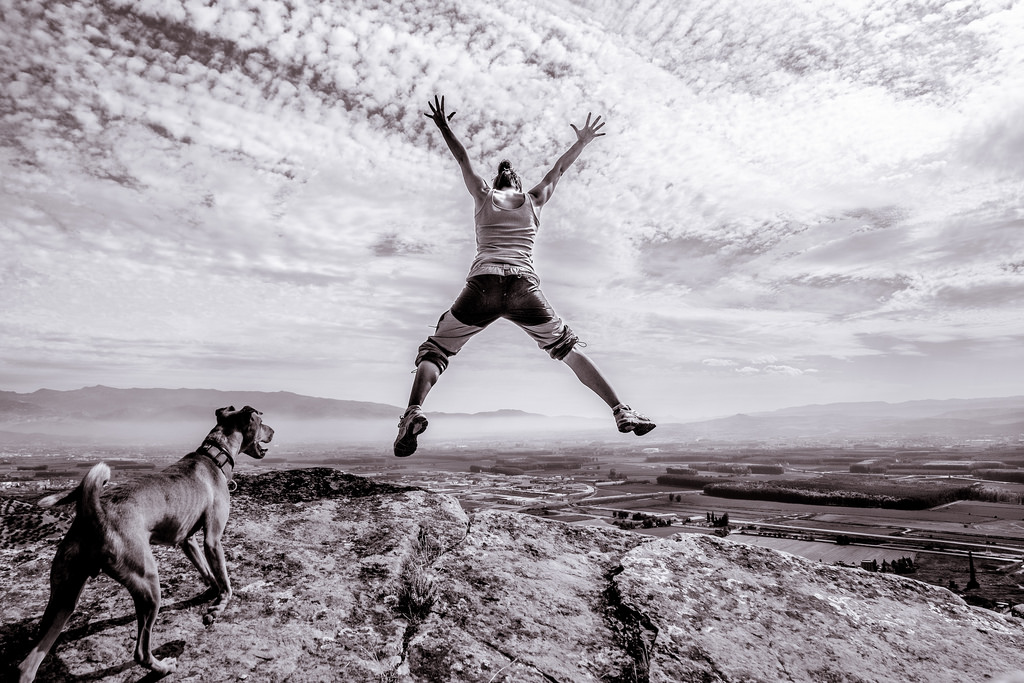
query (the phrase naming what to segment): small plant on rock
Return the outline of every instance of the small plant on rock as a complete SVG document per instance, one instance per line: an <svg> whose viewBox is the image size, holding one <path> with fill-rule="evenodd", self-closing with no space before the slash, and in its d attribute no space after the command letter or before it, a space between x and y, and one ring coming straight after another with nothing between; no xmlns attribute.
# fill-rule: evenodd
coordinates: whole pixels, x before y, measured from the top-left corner
<svg viewBox="0 0 1024 683"><path fill-rule="evenodd" d="M417 538L411 544L410 553L402 563L400 579L396 594L397 601L396 610L412 622L420 622L429 614L436 600L437 591L432 579L427 573L428 569L444 551L439 541L427 532L424 527L420 527Z"/></svg>
<svg viewBox="0 0 1024 683"><path fill-rule="evenodd" d="M436 598L436 589L431 578L426 575L425 567L408 559L403 565L401 581L398 588L397 597L397 611L411 621L421 621L430 613Z"/></svg>

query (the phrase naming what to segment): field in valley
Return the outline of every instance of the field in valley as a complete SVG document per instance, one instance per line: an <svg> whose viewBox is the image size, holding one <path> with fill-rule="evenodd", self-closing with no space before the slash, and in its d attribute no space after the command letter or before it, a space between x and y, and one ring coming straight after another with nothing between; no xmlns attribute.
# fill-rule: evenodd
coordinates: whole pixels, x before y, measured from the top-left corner
<svg viewBox="0 0 1024 683"><path fill-rule="evenodd" d="M850 473L851 465L864 460L864 453L831 448L786 451L747 449L686 450L674 443L642 448L636 444L575 442L512 446L492 441L428 449L405 461L391 457L386 447L302 448L275 451L264 461L243 460L239 466L247 471L318 466L334 467L356 474L420 486L453 495L468 509L496 508L527 511L570 524L620 524L619 515L645 515L671 520L671 525L636 531L664 537L678 532L713 533L706 521L708 514L728 515L734 541L766 546L819 561L859 566L864 561L888 562L910 556L919 569L912 577L947 587L952 580L961 588L967 585L967 550L972 552L982 588L969 598L987 606L1024 602L1024 594L1012 569L1024 556L1024 504L962 500L922 510L840 506L716 497L697 490L660 485L657 478L671 468L696 468L701 475L720 481L760 482L797 481L812 488L817 481L853 481L870 490L872 479L890 486L895 479L903 485L944 483L958 487L983 486L1019 500L1024 484L981 480L971 476L970 462L1013 462L1021 456L1015 447L1002 452L964 450L958 453L919 450L887 452L886 458L907 467L920 464L924 474ZM181 456L172 448L105 448L96 445L86 448L69 446L22 450L0 454L0 480L23 482L6 492L22 499L33 486L57 488L75 483L98 459L109 462L120 480L162 467ZM781 474L747 474L743 468L750 464L780 464ZM951 465L949 473L923 466L940 458Z"/></svg>

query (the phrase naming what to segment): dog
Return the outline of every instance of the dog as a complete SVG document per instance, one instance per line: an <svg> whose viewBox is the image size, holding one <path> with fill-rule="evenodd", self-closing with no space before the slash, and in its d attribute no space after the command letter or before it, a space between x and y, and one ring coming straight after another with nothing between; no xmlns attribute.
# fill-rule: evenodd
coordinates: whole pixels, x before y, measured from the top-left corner
<svg viewBox="0 0 1024 683"><path fill-rule="evenodd" d="M45 507L76 502L75 520L57 548L50 572L50 597L40 624L40 639L19 667L21 683L33 682L39 666L73 613L86 581L102 571L123 585L130 593L135 605L138 627L134 661L159 674L169 674L177 668L175 658L158 659L153 654L150 641L160 602L160 585L151 543L180 546L207 584L214 600L203 620L208 625L222 614L232 594L221 540L230 512L229 484L237 455L242 453L262 460L275 431L262 422L262 413L249 406L237 410L232 406L215 410L217 423L197 450L158 473L148 474L124 484L105 488L111 473L105 462L95 465L73 491L44 497L38 504ZM202 548L195 535L201 528L205 534Z"/></svg>

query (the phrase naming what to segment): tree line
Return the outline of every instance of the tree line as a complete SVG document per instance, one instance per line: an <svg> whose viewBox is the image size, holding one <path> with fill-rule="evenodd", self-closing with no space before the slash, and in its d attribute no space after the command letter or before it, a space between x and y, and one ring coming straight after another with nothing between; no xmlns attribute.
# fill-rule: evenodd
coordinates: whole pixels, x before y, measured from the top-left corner
<svg viewBox="0 0 1024 683"><path fill-rule="evenodd" d="M702 490L705 495L737 499L760 500L787 503L859 507L875 507L912 510L924 509L959 500L990 500L999 494L978 484L916 482L911 484L872 480L862 480L850 477L838 480L822 478L812 480L742 481L670 474L656 477L659 485Z"/></svg>

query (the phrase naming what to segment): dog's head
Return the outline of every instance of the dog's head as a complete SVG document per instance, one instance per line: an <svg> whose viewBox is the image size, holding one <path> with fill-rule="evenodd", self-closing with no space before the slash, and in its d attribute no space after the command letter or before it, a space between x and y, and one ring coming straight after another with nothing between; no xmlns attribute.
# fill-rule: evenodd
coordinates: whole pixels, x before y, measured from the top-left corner
<svg viewBox="0 0 1024 683"><path fill-rule="evenodd" d="M238 452L244 453L256 459L261 459L266 455L267 445L272 440L275 430L262 422L262 413L251 406L246 406L237 411L233 406L217 409L216 414L218 427L227 432L241 433L243 437L242 445Z"/></svg>

